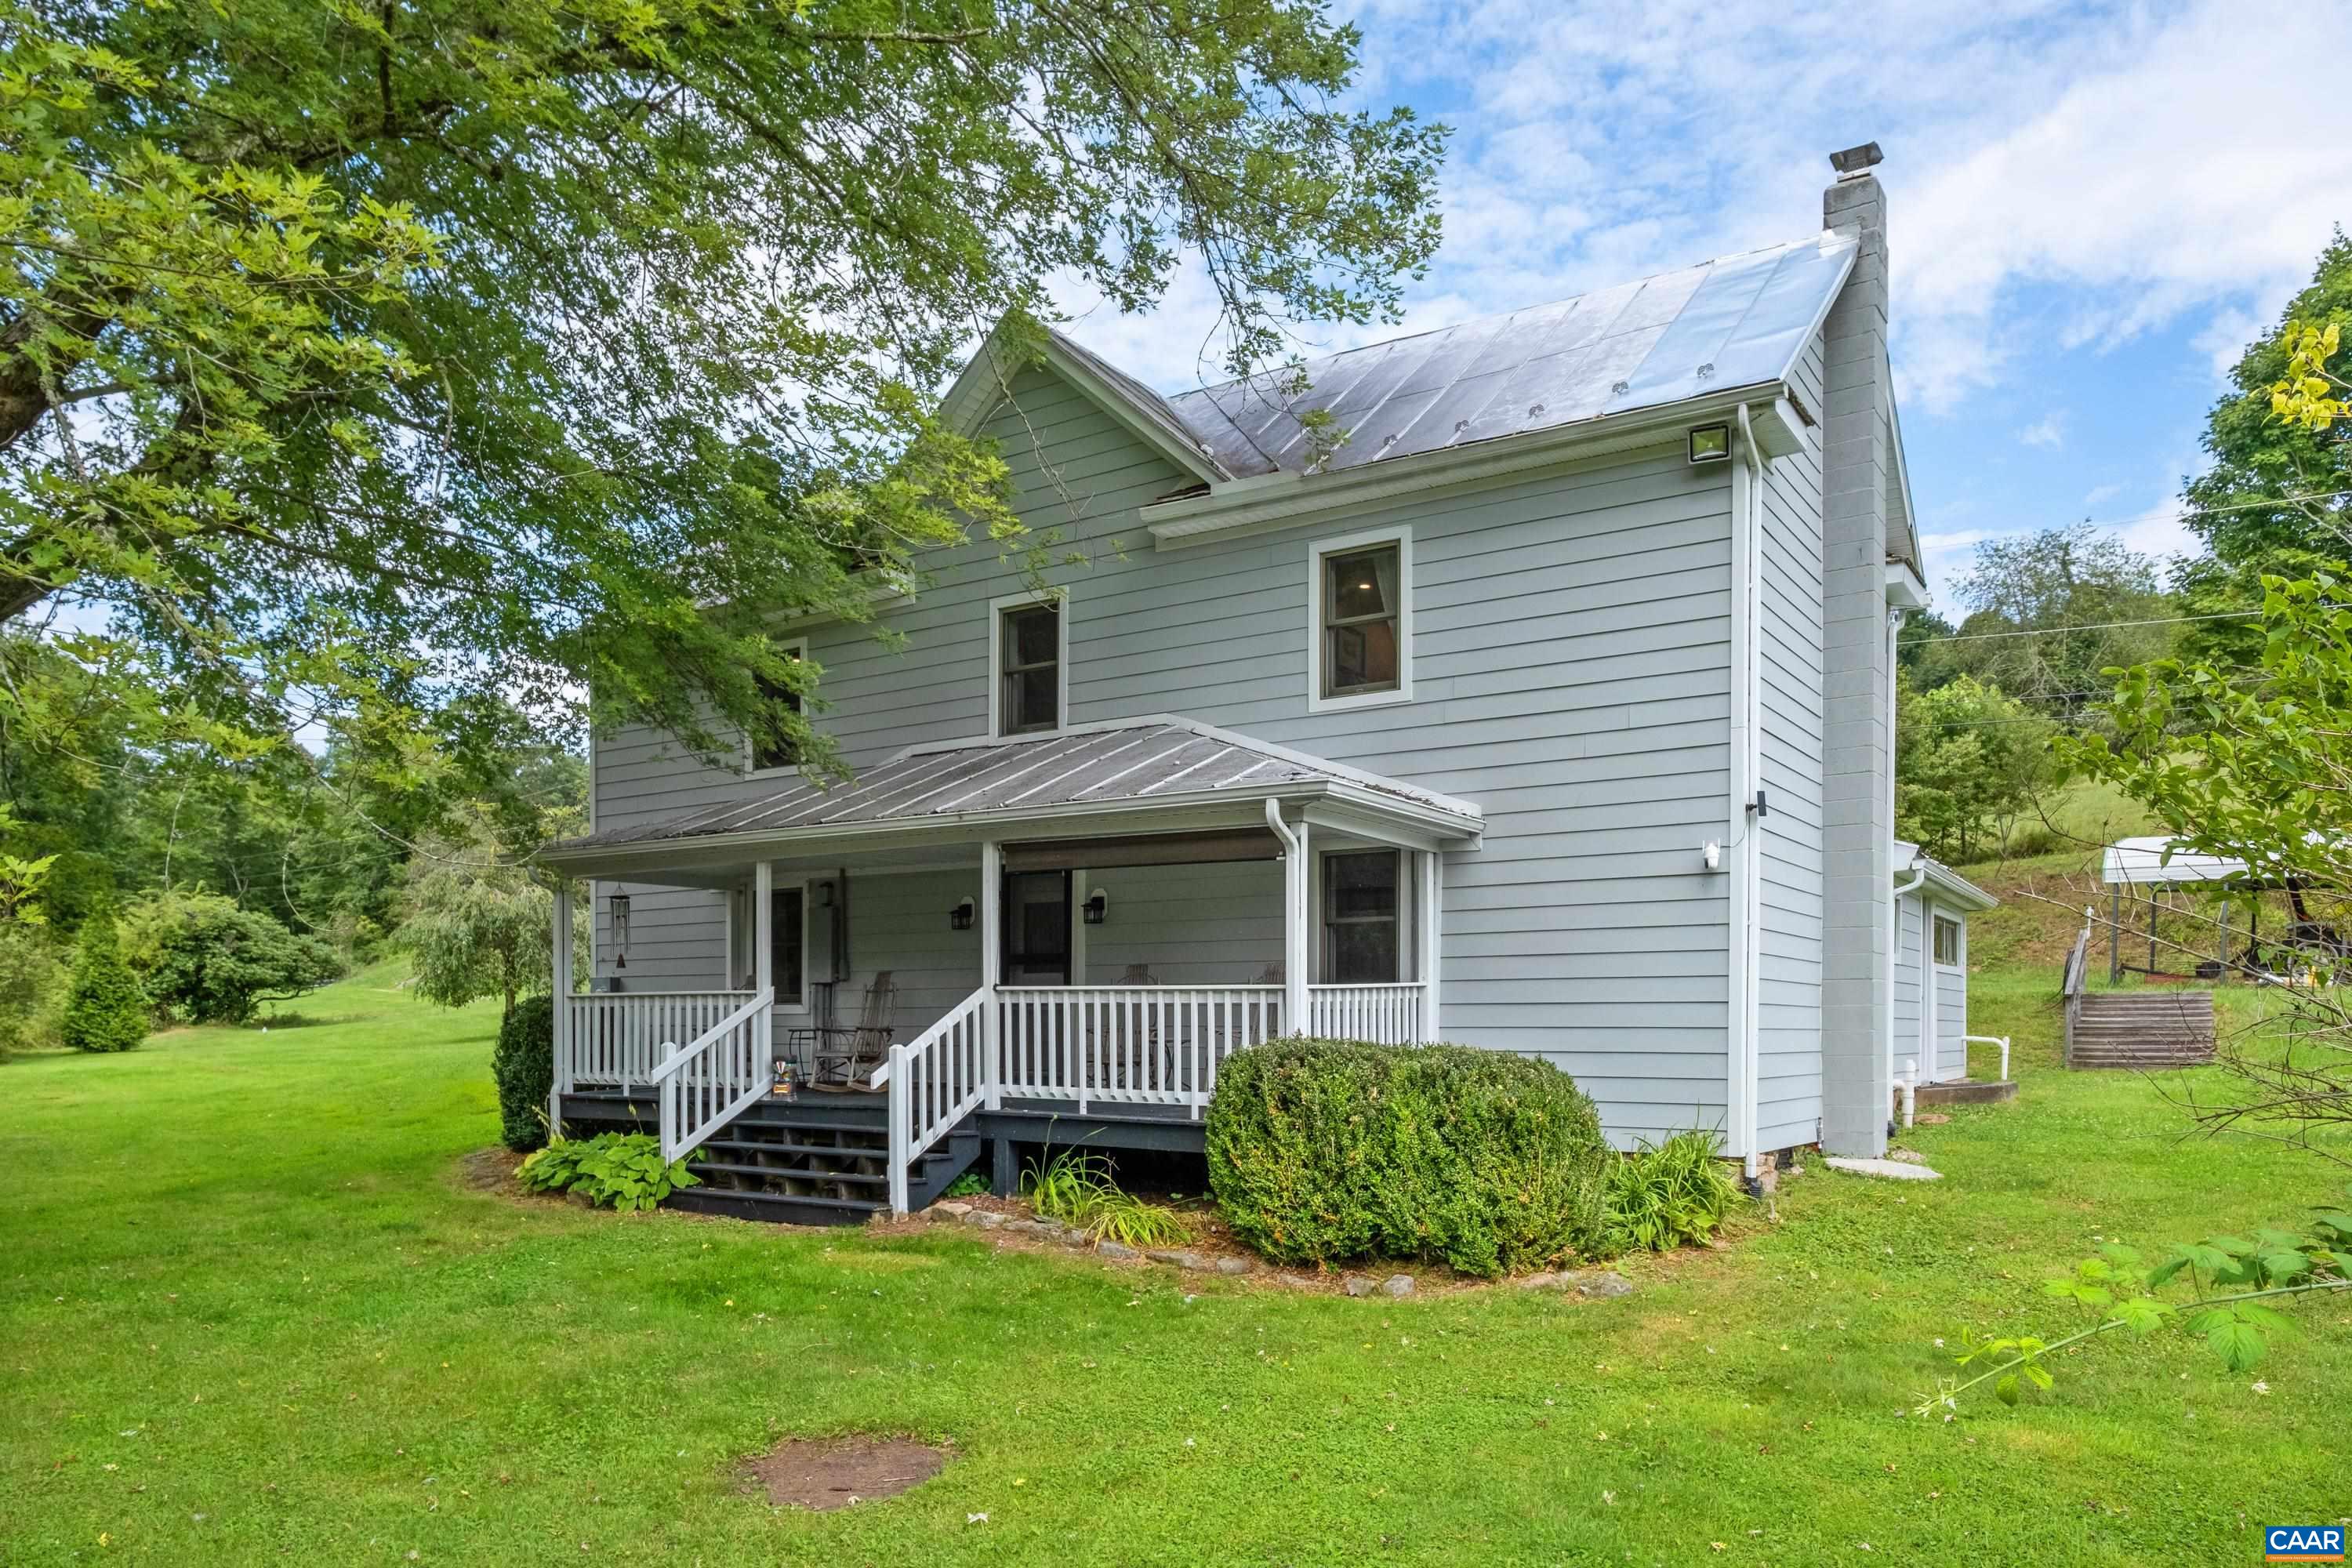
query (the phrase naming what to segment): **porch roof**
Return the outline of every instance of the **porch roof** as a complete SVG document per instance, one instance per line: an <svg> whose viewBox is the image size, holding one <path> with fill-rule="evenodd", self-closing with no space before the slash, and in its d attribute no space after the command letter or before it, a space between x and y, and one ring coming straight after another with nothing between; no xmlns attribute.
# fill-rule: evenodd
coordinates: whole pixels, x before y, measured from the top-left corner
<svg viewBox="0 0 2352 1568"><path fill-rule="evenodd" d="M540 851L542 861L576 875L629 874L672 856L699 860L717 855L776 857L853 847L1069 837L1079 828L1103 834L1166 831L1259 820L1268 800L1326 809L1339 822L1447 845L1476 840L1484 817L1474 804L1176 716L1154 715L1033 735L937 742L910 747L845 783L826 786L798 780L771 795L561 841Z"/></svg>

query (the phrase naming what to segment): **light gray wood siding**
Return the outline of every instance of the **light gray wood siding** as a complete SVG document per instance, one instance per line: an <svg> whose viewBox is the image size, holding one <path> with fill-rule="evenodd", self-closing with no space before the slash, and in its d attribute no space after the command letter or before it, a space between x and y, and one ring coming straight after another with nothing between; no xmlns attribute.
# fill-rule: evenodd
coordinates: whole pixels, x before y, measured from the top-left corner
<svg viewBox="0 0 2352 1568"><path fill-rule="evenodd" d="M1820 430L1809 426L1802 449L1769 465L1764 492L1758 672L1762 785L1767 794L1759 904L1759 1024L1757 1121L1759 1151L1814 1142L1822 1112L1822 1046L1823 955L1823 731L1822 470ZM1820 407L1824 342L1818 332L1792 375L1792 388L1807 407Z"/></svg>
<svg viewBox="0 0 2352 1568"><path fill-rule="evenodd" d="M1933 1081L1932 1034L1923 1035L1921 1027L1923 912L1920 898L1915 893L1903 896L1897 912L1898 926L1894 996L1895 1019L1893 1035L1898 1076L1903 1060L1917 1058L1922 1081Z"/></svg>
<svg viewBox="0 0 2352 1568"><path fill-rule="evenodd" d="M1693 468L1676 449L1629 455L1182 550L1156 552L1136 510L1189 482L1066 385L1034 371L1015 382L1019 408L993 419L1027 520L1090 558L1048 574L1068 589L1071 720L1080 722L1171 711L1476 801L1486 815L1485 847L1448 858L1444 919L1444 1036L1557 1060L1599 1100L1612 1135L1625 1141L1724 1121L1729 938L1726 876L1706 871L1700 851L1728 816L1730 526L1729 465ZM918 742L984 731L989 600L1018 590L1018 577L989 546L941 552L924 593L879 617L904 647L887 647L869 628L829 626L808 634L829 710L820 717L855 765ZM1413 702L1308 712L1308 546L1316 540L1402 525L1413 532ZM718 799L757 797L763 786L693 764L652 737L619 735L599 752L598 825L658 818ZM1279 950L1270 897L1263 927L1178 911L1147 959L1160 978L1249 979ZM1800 942L1809 912L1787 898L1788 990L1776 991L1774 1104L1802 1106L1815 1081L1799 1058L1809 1014ZM681 951L718 927L698 911L712 896L679 892L634 907L640 943L656 918ZM1807 860L1802 761L1780 756L1773 816L1788 790L1789 839L1775 851L1796 877ZM1129 933L1119 925L1089 932L1090 973L1106 978ZM1815 680L1793 655L1781 701L1803 710ZM1182 868L1127 874L1122 888L1148 878L1186 903ZM1781 540L1783 595L1803 591L1795 539ZM862 940L854 960L862 975L881 950ZM1117 910L1143 909L1106 882Z"/></svg>
<svg viewBox="0 0 2352 1568"><path fill-rule="evenodd" d="M1155 983L1165 985L1254 984L1285 956L1282 914L1283 868L1277 861L1097 868L1073 873L1074 895L1081 902L1095 888L1106 892L1108 908L1104 924L1079 927L1084 984L1116 984L1132 966L1142 965Z"/></svg>

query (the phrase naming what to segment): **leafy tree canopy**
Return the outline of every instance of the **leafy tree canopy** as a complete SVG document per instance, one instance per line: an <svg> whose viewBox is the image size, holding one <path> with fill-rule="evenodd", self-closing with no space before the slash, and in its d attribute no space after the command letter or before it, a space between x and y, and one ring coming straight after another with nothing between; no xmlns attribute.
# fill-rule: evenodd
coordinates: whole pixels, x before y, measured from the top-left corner
<svg viewBox="0 0 2352 1568"><path fill-rule="evenodd" d="M1144 308L1184 265L1201 267L1224 306L1228 372L1279 360L1285 321L1387 319L1438 237L1432 194L1444 129L1346 107L1360 37L1312 0L0 0L0 626L38 626L60 602L103 602L113 631L65 645L160 693L150 718L235 760L323 731L391 769L423 773L436 752L422 717L462 695L505 694L531 714L566 711L593 689L601 722L651 721L712 754L740 727L785 739L819 764L830 754L779 691L806 696L817 672L770 647L767 617L796 612L864 613L869 584L910 576L923 549L975 530L1019 546L999 458L931 422L930 401L965 349L1000 315L1034 328L1058 287ZM0 683L20 723L42 716Z"/></svg>
<svg viewBox="0 0 2352 1568"><path fill-rule="evenodd" d="M1925 640L1912 656L1915 679L1926 689L1965 672L2030 702L2053 718L2062 717L2108 687L2105 669L2158 657L2172 646L2173 627L2128 624L2166 619L2177 613L2154 559L2132 551L2113 536L2084 523L1979 544L1973 568L1955 584L1956 597L1970 611L1957 629L1959 641Z"/></svg>
<svg viewBox="0 0 2352 1568"><path fill-rule="evenodd" d="M1928 691L1916 690L1906 674L1900 678L1896 734L1896 831L1942 860L1974 860L1989 842L1997 842L2029 805L2049 773L2047 748L2053 728L1996 688L1964 674Z"/></svg>
<svg viewBox="0 0 2352 1568"><path fill-rule="evenodd" d="M2187 483L2188 524L2224 563L2246 562L2284 545L2342 560L2352 524L2352 425L2324 419L2283 418L2275 403L2305 331L2352 331L2352 239L2339 229L2320 256L2312 283L2288 303L2279 327L2248 347L2231 374L2235 390L2215 403L2201 444L2214 460L2209 472ZM2315 503L2294 504L2281 498L2317 494L2331 498Z"/></svg>

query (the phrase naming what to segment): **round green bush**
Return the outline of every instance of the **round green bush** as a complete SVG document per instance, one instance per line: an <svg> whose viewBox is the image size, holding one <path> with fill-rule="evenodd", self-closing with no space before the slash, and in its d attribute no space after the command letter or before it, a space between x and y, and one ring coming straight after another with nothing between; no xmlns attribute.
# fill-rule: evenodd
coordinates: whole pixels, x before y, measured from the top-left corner
<svg viewBox="0 0 2352 1568"><path fill-rule="evenodd" d="M1212 1191L1228 1225L1246 1244L1276 1261L1322 1264L1378 1256L1442 1260L1463 1273L1488 1276L1594 1253L1604 1239L1604 1173L1612 1157L1592 1103L1559 1068L1524 1057L1455 1046L1390 1047L1292 1037L1240 1051L1222 1064L1204 1129Z"/></svg>
<svg viewBox="0 0 2352 1568"><path fill-rule="evenodd" d="M508 1148L522 1153L541 1148L548 1141L547 1113L552 1087L553 998L544 995L522 997L504 1016L494 1051L493 1072L499 1097L502 1139Z"/></svg>
<svg viewBox="0 0 2352 1568"><path fill-rule="evenodd" d="M60 1030L65 1044L79 1051L109 1053L125 1051L141 1045L147 1034L152 1004L121 953L111 910L101 903L85 921L79 937Z"/></svg>

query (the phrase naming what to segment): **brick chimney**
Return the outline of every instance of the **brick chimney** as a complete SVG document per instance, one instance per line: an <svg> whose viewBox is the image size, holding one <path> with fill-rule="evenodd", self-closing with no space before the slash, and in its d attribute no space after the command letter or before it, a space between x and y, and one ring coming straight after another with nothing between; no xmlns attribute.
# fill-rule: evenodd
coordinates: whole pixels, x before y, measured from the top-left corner
<svg viewBox="0 0 2352 1568"><path fill-rule="evenodd" d="M1823 226L1859 242L1853 270L1824 323L1825 374L1822 413L1824 712L1824 965L1822 998L1823 1146L1829 1152L1872 1157L1885 1152L1891 1096L1889 952L1893 826L1891 704L1893 650L1885 594L1889 491L1895 471L1893 400L1887 347L1888 302L1885 191L1873 172L1881 151L1874 142L1831 155L1838 175L1823 193Z"/></svg>

